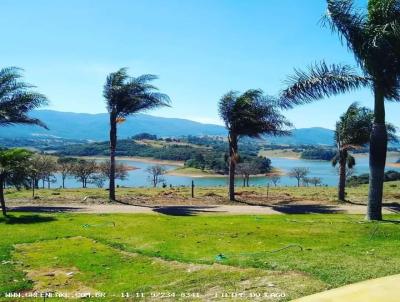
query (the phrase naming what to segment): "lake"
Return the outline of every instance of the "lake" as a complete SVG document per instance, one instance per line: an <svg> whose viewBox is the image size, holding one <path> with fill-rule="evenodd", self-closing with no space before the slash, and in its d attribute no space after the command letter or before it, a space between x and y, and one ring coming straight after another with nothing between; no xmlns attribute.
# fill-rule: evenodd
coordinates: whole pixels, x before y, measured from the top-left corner
<svg viewBox="0 0 400 302"><path fill-rule="evenodd" d="M327 161L320 161L271 157L272 165L277 168L285 172L289 171L292 167L304 167L309 168L310 172L309 177L321 177L323 185L336 186L338 180L337 169L332 167L331 163ZM149 186L148 174L146 172L146 168L155 164L126 160L118 160L129 166L133 166L139 169L128 171L128 177L125 181L117 180L116 183L117 185L129 187L136 187ZM186 176L180 176L164 175L166 185L181 186L190 186L193 179L196 186L227 186L227 177L212 178L214 177L194 178ZM367 157L356 158L356 168L353 170L355 175L369 172ZM250 180L250 186L267 186L267 179L264 177L252 177ZM279 185L282 186L295 186L298 182L296 180L287 176L282 176ZM66 187L71 188L81 187L81 184L73 178L66 179ZM61 186L61 176L56 174L57 182L52 184L52 188ZM166 170L174 169L177 167L170 165L163 165ZM394 162L398 158L388 158L386 162ZM387 167L387 170L393 170L400 171L400 168ZM237 181L238 186L242 184L242 180L238 176ZM88 186L95 187L89 183Z"/></svg>

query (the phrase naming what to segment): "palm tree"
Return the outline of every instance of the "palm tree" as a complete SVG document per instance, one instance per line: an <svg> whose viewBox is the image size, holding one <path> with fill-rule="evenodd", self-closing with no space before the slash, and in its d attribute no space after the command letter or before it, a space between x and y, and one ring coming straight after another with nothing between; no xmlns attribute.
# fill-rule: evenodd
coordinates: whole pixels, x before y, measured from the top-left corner
<svg viewBox="0 0 400 302"><path fill-rule="evenodd" d="M284 116L279 113L276 101L272 98L264 95L261 90L248 90L242 94L234 91L230 91L222 97L219 103L219 114L228 130L229 156L229 200L235 201L234 185L235 175L235 168L239 158L238 149L238 142L239 138L244 136L253 137L258 137L263 134L276 135L285 135L290 133L283 128L291 126Z"/></svg>
<svg viewBox="0 0 400 302"><path fill-rule="evenodd" d="M32 124L47 128L43 122L37 119L32 118L27 115L30 111L48 103L47 97L30 89L35 87L21 81L21 69L14 67L9 67L7 68L0 69L0 126L7 126L17 124Z"/></svg>
<svg viewBox="0 0 400 302"><path fill-rule="evenodd" d="M365 107L360 107L358 103L355 102L349 107L336 124L335 133L335 141L337 149L337 152L335 156L332 160L332 165L335 167L338 163L339 169L338 200L345 201L346 168L352 169L356 163L355 158L348 152L350 151L364 146L368 144L373 126L374 115L372 111ZM386 124L389 140L393 141L397 140L395 135L396 133L396 128L390 124Z"/></svg>
<svg viewBox="0 0 400 302"><path fill-rule="evenodd" d="M115 156L117 141L117 123L123 122L127 116L137 113L141 111L147 110L162 106L169 106L170 101L168 95L158 92L157 88L149 83L157 78L157 76L148 74L137 77L130 77L127 73L127 68L122 68L116 72L112 73L107 77L103 93L106 100L107 107L110 117L110 167L109 200L115 200Z"/></svg>
<svg viewBox="0 0 400 302"><path fill-rule="evenodd" d="M338 94L348 92L363 87L370 87L374 94L374 121L370 137L370 179L367 216L367 220L382 220L382 202L384 171L388 139L385 121L385 100L400 101L400 48L399 29L398 22L400 15L400 7L397 1L389 0L369 1L368 10L365 14L356 11L351 0L327 0L328 6L328 12L322 23L330 26L333 31L338 33L341 39L353 54L358 65L362 72L361 76L350 66L328 65L323 62L311 66L308 72L296 70L295 75L289 78L289 87L281 93L282 106L288 108Z"/></svg>

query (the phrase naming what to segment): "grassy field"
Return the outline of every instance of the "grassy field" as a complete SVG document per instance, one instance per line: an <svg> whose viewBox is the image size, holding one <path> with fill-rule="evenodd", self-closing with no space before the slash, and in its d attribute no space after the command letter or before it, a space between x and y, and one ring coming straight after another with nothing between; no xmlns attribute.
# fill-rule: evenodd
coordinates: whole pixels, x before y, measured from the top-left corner
<svg viewBox="0 0 400 302"><path fill-rule="evenodd" d="M223 187L207 188L209 187L195 187L195 198L190 198L191 194L189 187L177 187L175 188L117 188L117 194L119 199L124 202L135 204L226 204L230 203L227 199L227 189ZM237 187L237 201L252 204L266 204L288 202L295 202L310 201L320 204L336 202L337 191L336 187L271 187L268 189L265 187L251 187L247 188ZM30 204L51 203L104 203L108 202L108 192L104 189L41 189L36 191L36 199L32 199L32 192L28 190L17 191L14 189L6 189L6 198L10 203L26 202ZM347 188L347 195L346 197L349 202L365 204L368 192L366 184L360 186ZM384 192L384 203L398 203L400 200L400 181L394 182L386 182Z"/></svg>
<svg viewBox="0 0 400 302"><path fill-rule="evenodd" d="M387 221L380 223L366 223L360 215L283 215L261 216L220 216L210 215L179 217L156 214L151 215L115 214L111 215L77 214L58 214L54 215L13 213L9 219L0 218L0 293L19 291L27 293L34 291L59 292L69 292L71 296L78 292L106 293L108 298L102 301L133 301L137 300L119 298L123 292L142 294L150 300L152 295L174 296L163 300L221 300L221 293L243 292L247 295L265 293L283 295L271 301L287 300L341 285L376 277L400 273L400 224L394 221L400 219L400 215L386 215ZM2 301L19 301L21 300L4 297ZM186 299L181 295L190 295Z"/></svg>

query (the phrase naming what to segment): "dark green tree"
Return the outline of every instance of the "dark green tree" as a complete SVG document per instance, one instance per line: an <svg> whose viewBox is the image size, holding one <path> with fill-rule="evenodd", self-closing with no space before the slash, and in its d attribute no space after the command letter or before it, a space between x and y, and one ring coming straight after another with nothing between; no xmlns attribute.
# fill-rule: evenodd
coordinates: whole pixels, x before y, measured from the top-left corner
<svg viewBox="0 0 400 302"><path fill-rule="evenodd" d="M327 0L328 7L327 14L322 23L329 26L335 32L339 34L341 40L354 55L356 61L362 72L361 76L350 66L328 65L323 62L312 66L308 72L296 70L295 75L289 78L289 87L281 93L282 106L291 107L327 97L344 93L363 87L370 87L374 95L374 122L370 137L370 180L367 215L367 220L382 220L382 203L384 172L388 139L385 118L385 100L400 101L400 85L399 81L400 69L400 37L399 32L400 6L398 0L369 0L367 12L355 10L351 0Z"/></svg>
<svg viewBox="0 0 400 302"><path fill-rule="evenodd" d="M29 161L32 154L31 152L24 149L15 148L15 149L0 150L0 202L2 210L3 215L6 216L7 214L4 195L4 188L6 183L10 185L20 186L21 184L28 183L29 167Z"/></svg>
<svg viewBox="0 0 400 302"><path fill-rule="evenodd" d="M32 118L27 115L30 111L48 103L47 98L41 94L30 90L35 87L21 81L22 76L21 73L21 69L13 67L9 67L0 70L0 126L7 126L17 124L32 124L47 128L43 122L38 119Z"/></svg>
<svg viewBox="0 0 400 302"><path fill-rule="evenodd" d="M127 116L143 111L163 106L169 106L170 100L167 95L159 92L157 88L149 83L158 78L153 75L142 75L138 77L130 77L127 73L127 69L123 68L115 72L110 74L107 78L104 88L103 94L105 98L110 118L110 167L109 200L115 200L115 155L117 143L117 123L123 122Z"/></svg>
<svg viewBox="0 0 400 302"><path fill-rule="evenodd" d="M292 125L287 120L280 112L275 99L271 97L265 96L261 90L256 90L252 89L240 94L234 91L230 91L222 97L219 103L219 114L228 130L229 156L229 200L235 201L235 171L236 165L239 161L238 146L238 141L240 137L258 137L263 134L274 135L286 135L290 133L285 128Z"/></svg>

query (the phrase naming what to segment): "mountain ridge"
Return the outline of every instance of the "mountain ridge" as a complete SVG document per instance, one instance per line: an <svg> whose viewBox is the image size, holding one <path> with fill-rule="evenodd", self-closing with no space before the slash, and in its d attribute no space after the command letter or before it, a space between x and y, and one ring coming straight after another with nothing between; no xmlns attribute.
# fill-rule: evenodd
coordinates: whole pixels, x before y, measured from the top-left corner
<svg viewBox="0 0 400 302"><path fill-rule="evenodd" d="M21 125L0 128L0 138L21 138L48 137L85 140L94 141L103 141L108 139L108 113L99 113L95 114L85 113L66 112L51 110L36 110L31 113L32 117L41 119L48 126L50 130L43 129L37 126ZM127 118L125 122L118 127L118 137L122 139L144 132L154 134L160 137L175 137L192 135L197 136L209 135L210 136L226 136L227 132L225 128L219 125L202 123L180 118L171 118L161 117L145 114L138 114ZM333 130L328 129L321 127L306 128L292 129L292 136L282 137L274 137L268 136L264 138L271 144L298 145L302 144L313 145L333 145Z"/></svg>

